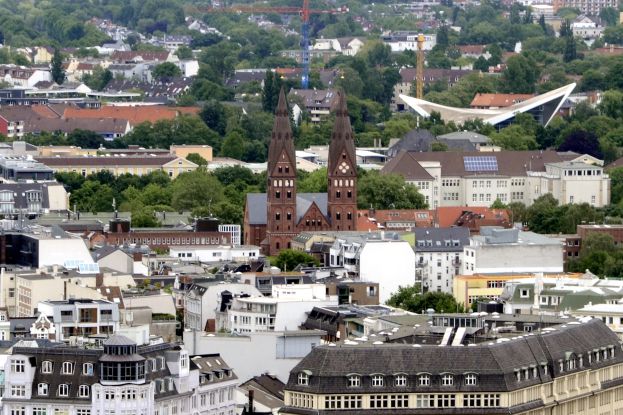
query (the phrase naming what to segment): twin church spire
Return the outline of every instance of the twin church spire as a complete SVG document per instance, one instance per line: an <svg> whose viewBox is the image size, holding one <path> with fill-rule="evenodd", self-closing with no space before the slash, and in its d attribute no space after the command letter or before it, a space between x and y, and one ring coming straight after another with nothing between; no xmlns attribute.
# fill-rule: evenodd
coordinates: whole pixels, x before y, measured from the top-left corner
<svg viewBox="0 0 623 415"><path fill-rule="evenodd" d="M297 195L296 180L296 156L285 92L282 86L279 96L268 153L267 202L267 219L266 238L263 244L265 253L275 255L282 249L290 248L290 240L302 231L326 230L343 231L356 230L356 218L357 214L356 193L357 171L354 138L348 114L345 93L338 91L335 112L336 116L329 147L328 166L328 194L305 194Z"/></svg>

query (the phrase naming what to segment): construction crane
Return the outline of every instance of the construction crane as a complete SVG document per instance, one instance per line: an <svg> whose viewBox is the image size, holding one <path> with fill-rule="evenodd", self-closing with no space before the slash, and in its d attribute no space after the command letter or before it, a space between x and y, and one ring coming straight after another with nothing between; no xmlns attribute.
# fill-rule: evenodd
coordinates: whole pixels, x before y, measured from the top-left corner
<svg viewBox="0 0 623 415"><path fill-rule="evenodd" d="M416 74L415 78L416 84L416 98L421 99L423 98L424 71L424 35L420 33L417 37L417 43L416 66Z"/></svg>
<svg viewBox="0 0 623 415"><path fill-rule="evenodd" d="M311 14L343 14L349 11L348 7L344 6L333 9L309 9L309 0L303 0L303 7L297 7L286 6L282 7L250 6L243 6L239 5L235 6L220 8L216 8L210 7L206 8L198 7L197 11L206 13L223 12L246 13L252 14L259 13L296 14L301 16L302 23L301 28L301 34L302 38L301 45L301 60L303 68L303 72L301 78L301 87L306 90L309 86L310 60L309 45L310 47L309 30L309 19Z"/></svg>

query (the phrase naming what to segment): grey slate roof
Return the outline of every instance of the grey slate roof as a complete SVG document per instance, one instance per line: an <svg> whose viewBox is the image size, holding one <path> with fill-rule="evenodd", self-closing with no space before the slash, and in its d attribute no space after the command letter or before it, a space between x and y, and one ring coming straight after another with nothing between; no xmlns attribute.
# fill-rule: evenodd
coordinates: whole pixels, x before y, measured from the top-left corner
<svg viewBox="0 0 623 415"><path fill-rule="evenodd" d="M468 227L437 228L431 227L423 228L415 227L415 252L462 252L465 245L469 245L470 232ZM458 240L458 245L455 244Z"/></svg>
<svg viewBox="0 0 623 415"><path fill-rule="evenodd" d="M376 346L317 346L291 371L286 390L322 394L353 393L353 388L348 387L348 374L357 374L361 376L361 386L356 393L372 393L413 392L425 388L426 392L500 392L511 391L550 381L562 374L566 375L575 371L605 367L623 362L623 355L618 338L601 320L594 319L585 323L569 324L555 327L554 331L527 335L498 343L483 343L473 346L460 347L423 345L418 347L388 344ZM571 355L584 357L584 367L560 372L559 361L565 361ZM587 353L614 346L615 353L612 358L588 361ZM371 387L371 375L380 374L388 378L384 387ZM537 368L537 375L517 380L514 371ZM396 373L407 375L407 387L397 387L391 380ZM431 374L431 386L418 387L417 376L422 373ZM455 380L453 386L441 386L441 374L454 374ZM466 386L462 376L469 373L477 374L477 385ZM305 370L309 375L309 386L298 385L297 376ZM547 374L542 368L547 365Z"/></svg>
<svg viewBox="0 0 623 415"><path fill-rule="evenodd" d="M263 225L267 224L267 197L266 193L248 193L246 201L247 207L249 224L254 225ZM327 216L327 209L328 199L326 193L297 193L297 221L300 220L307 211L311 205L315 202L325 217Z"/></svg>

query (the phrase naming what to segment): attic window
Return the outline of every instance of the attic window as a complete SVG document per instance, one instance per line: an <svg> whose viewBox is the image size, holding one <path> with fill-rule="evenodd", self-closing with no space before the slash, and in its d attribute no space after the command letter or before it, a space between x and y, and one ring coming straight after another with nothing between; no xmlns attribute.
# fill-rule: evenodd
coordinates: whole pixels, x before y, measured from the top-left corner
<svg viewBox="0 0 623 415"><path fill-rule="evenodd" d="M298 374L298 385L307 386L309 385L309 375L306 373L302 372Z"/></svg>

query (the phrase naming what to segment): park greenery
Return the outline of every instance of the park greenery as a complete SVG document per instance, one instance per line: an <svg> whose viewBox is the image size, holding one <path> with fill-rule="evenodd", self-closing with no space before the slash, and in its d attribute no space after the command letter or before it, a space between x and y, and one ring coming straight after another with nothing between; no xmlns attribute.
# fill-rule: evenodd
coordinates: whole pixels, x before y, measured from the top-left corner
<svg viewBox="0 0 623 415"><path fill-rule="evenodd" d="M403 309L411 312L423 314L431 309L438 313L452 313L465 311L463 304L457 303L452 294L430 291L423 293L421 289L421 285L418 283L412 286L404 287L400 287L398 291L394 293L387 301L387 305Z"/></svg>

